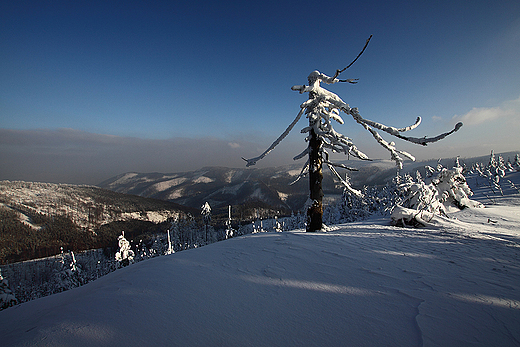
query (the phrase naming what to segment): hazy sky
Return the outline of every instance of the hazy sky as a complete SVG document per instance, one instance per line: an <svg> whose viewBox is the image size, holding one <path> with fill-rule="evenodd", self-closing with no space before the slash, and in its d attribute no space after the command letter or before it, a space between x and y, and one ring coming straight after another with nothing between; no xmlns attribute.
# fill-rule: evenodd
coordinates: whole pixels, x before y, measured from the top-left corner
<svg viewBox="0 0 520 347"><path fill-rule="evenodd" d="M465 125L459 132L438 143L422 148L396 141L399 147L412 153L419 159L454 156L486 155L493 148L495 152L520 150L520 4L519 0L503 1L274 1L38 1L0 1L0 179L94 184L122 172L179 172L214 165L243 167L242 157L253 157L262 152L290 123L307 97L290 90L291 85L305 84L308 74L315 69L330 75L353 60L372 33L373 37L362 57L341 76L345 78L359 78L358 85L338 84L327 87L358 109L363 117L398 127L409 125L420 115L424 123L411 136L434 135L449 130L461 119ZM335 126L336 130L352 138L359 148L373 158L389 159L389 154L375 145L371 135L345 115L345 124ZM306 125L302 119L290 137L274 153L263 160L262 166L272 166L291 161L305 146L300 129Z"/></svg>

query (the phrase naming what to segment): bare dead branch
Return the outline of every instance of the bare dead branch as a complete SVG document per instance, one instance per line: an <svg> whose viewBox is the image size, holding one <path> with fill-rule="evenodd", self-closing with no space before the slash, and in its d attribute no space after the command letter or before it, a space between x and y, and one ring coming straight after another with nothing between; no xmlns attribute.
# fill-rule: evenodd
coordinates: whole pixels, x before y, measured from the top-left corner
<svg viewBox="0 0 520 347"><path fill-rule="evenodd" d="M364 47L363 48L356 58L347 66L344 68L340 70L336 70L336 72L334 76L333 75L333 79L337 78L339 75L340 74L354 64L357 60L363 53L368 45L372 37L372 35L370 35L370 36L367 40ZM348 81L347 79L346 81ZM342 80L341 82L343 82ZM352 83L351 81L350 83Z"/></svg>

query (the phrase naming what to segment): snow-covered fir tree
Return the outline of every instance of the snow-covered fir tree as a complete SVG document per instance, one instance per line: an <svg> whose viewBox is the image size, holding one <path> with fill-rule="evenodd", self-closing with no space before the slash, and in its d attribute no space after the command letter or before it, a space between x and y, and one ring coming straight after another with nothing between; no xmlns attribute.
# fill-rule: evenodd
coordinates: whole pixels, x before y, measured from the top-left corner
<svg viewBox="0 0 520 347"><path fill-rule="evenodd" d="M205 234L204 237L204 241L207 242L208 240L208 229L209 225L211 222L211 208L208 202L204 202L206 203L201 207L201 213L203 217Z"/></svg>
<svg viewBox="0 0 520 347"><path fill-rule="evenodd" d="M12 290L10 289L9 284L7 279L3 278L0 268L0 309L3 309L16 305L18 302Z"/></svg>
<svg viewBox="0 0 520 347"><path fill-rule="evenodd" d="M134 252L131 248L130 242L124 237L124 231L122 231L122 233L118 238L118 243L119 249L116 253L115 256L115 260L118 262L119 266L126 266L132 263L133 263L134 257L135 256Z"/></svg>
<svg viewBox="0 0 520 347"><path fill-rule="evenodd" d="M275 232L283 232L283 222L280 222L277 216L274 217L275 221L273 228Z"/></svg>
<svg viewBox="0 0 520 347"><path fill-rule="evenodd" d="M514 161L512 165L513 165L513 169L514 168L518 171L520 171L520 154L517 153L515 156L515 157Z"/></svg>
<svg viewBox="0 0 520 347"><path fill-rule="evenodd" d="M350 138L336 131L333 127L333 121L344 125L344 120L340 117L341 112L351 116L359 124L369 132L379 144L390 152L391 159L395 161L397 166L402 168L403 157L412 160L416 160L411 154L397 149L394 142L388 142L377 132L379 130L406 141L423 145L441 140L461 127L463 123L458 123L453 130L432 138L423 137L419 138L403 136L401 133L414 129L420 124L422 118L418 117L414 124L403 128L390 127L374 121L363 118L356 107L352 108L337 95L321 87L320 83L333 84L340 82L357 83L356 79L339 80L337 77L354 63L364 51L372 36L370 36L363 49L354 60L345 68L337 71L332 77L326 75L318 71L312 71L308 77L308 85L295 85L290 89L303 93L309 93L309 99L300 105L300 110L296 117L281 136L273 142L271 146L258 157L246 159L246 166L254 165L274 149L289 133L304 113L309 121L309 125L300 132L309 134L306 138L308 145L300 154L294 157L295 160L308 156L308 158L296 180L296 181L309 174L310 190L310 206L307 211L308 216L306 226L307 231L316 231L322 229L323 210L322 167L324 163L351 194L361 196L361 192L355 189L337 173L336 166L349 170L356 170L341 164L335 163L329 160L329 152L340 153L368 161L368 156L359 150Z"/></svg>
<svg viewBox="0 0 520 347"><path fill-rule="evenodd" d="M62 246L60 256L57 258L58 266L54 271L54 276L55 288L52 290L55 292L59 292L83 285L87 281L82 278L82 270L78 263L77 263L75 254L71 251L69 254L65 254Z"/></svg>
<svg viewBox="0 0 520 347"><path fill-rule="evenodd" d="M175 253L174 247L173 246L171 234L174 232L174 223L171 223L171 225L169 229L167 231L167 243L168 241L167 249L165 253L167 255Z"/></svg>
<svg viewBox="0 0 520 347"><path fill-rule="evenodd" d="M231 221L232 223L231 214L231 205L229 205L228 208L228 218L226 221L225 239L227 239L232 238L235 234L236 232L232 227Z"/></svg>

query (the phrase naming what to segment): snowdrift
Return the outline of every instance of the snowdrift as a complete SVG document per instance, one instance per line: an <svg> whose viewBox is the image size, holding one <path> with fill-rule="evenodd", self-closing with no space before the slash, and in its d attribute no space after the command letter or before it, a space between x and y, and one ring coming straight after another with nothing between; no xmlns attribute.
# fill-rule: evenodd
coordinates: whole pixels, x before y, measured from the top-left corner
<svg viewBox="0 0 520 347"><path fill-rule="evenodd" d="M374 220L338 226L326 233L305 233L301 231L253 234L142 262L116 271L84 286L29 302L0 311L0 333L2 346L72 346L158 345L179 346L393 346L516 346L520 344L520 254L519 241L520 210L516 207L501 206L481 209L466 209L454 215L458 220L440 220L423 229L398 228L387 225L388 221Z"/></svg>

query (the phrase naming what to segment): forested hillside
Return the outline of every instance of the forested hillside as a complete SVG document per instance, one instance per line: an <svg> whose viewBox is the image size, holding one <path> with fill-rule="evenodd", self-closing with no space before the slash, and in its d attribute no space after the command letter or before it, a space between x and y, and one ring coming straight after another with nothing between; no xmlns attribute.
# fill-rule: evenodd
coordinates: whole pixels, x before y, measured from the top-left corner
<svg viewBox="0 0 520 347"><path fill-rule="evenodd" d="M167 219L181 217L190 214L198 214L198 210L184 207L172 202L145 198L133 195L123 194L91 186L82 186L42 183L1 181L0 189L0 263L25 260L59 254L62 249L75 251L112 246L123 229L131 237L164 231Z"/></svg>

